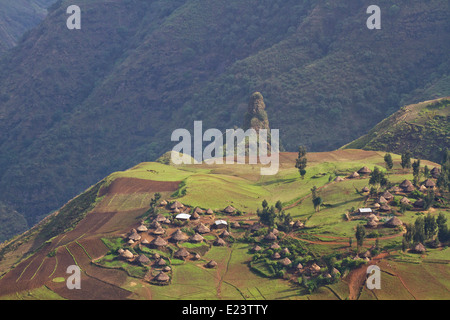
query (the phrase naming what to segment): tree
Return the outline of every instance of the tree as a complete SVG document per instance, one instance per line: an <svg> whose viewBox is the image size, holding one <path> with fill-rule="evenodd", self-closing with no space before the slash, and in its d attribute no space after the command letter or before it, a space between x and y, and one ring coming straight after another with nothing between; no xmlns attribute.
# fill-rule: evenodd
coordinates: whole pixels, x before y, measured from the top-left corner
<svg viewBox="0 0 450 320"><path fill-rule="evenodd" d="M411 168L411 153L408 151L401 155L401 165L403 169L407 168Z"/></svg>
<svg viewBox="0 0 450 320"><path fill-rule="evenodd" d="M393 167L393 162L392 155L390 153L386 153L384 157L384 159L387 170L391 170Z"/></svg>
<svg viewBox="0 0 450 320"><path fill-rule="evenodd" d="M257 209L257 214L260 219L260 221L261 223L270 227L272 227L275 223L275 221L276 215L274 206L271 206L270 208L267 206L262 209L263 210Z"/></svg>
<svg viewBox="0 0 450 320"><path fill-rule="evenodd" d="M306 151L306 147L300 145L298 153L298 157L296 160L296 162L295 167L299 170L299 174L300 174L303 180L306 173L307 161L306 155L307 153Z"/></svg>
<svg viewBox="0 0 450 320"><path fill-rule="evenodd" d="M415 221L414 226L413 241L416 243L424 243L425 239L425 227L424 218L422 217L418 217Z"/></svg>
<svg viewBox="0 0 450 320"><path fill-rule="evenodd" d="M318 195L318 190L316 186L315 186L311 189L312 195L312 200L314 207L315 211L320 211L320 207L323 203L323 199Z"/></svg>
<svg viewBox="0 0 450 320"><path fill-rule="evenodd" d="M262 207L264 208L268 207L268 203L267 200L264 199L262 202Z"/></svg>
<svg viewBox="0 0 450 320"><path fill-rule="evenodd" d="M278 200L275 205L275 207L278 211L279 213L281 212L283 208L282 206L282 202L279 200Z"/></svg>
<svg viewBox="0 0 450 320"><path fill-rule="evenodd" d="M435 216L432 216L429 212L428 214L424 219L424 227L425 239L428 240L432 239L436 233L437 229L437 225L436 221Z"/></svg>
<svg viewBox="0 0 450 320"><path fill-rule="evenodd" d="M356 228L355 236L357 240L357 243L358 247L362 247L366 234L364 226L362 224L358 224Z"/></svg>
<svg viewBox="0 0 450 320"><path fill-rule="evenodd" d="M349 247L352 247L353 242L353 238L351 237L349 237Z"/></svg>
<svg viewBox="0 0 450 320"><path fill-rule="evenodd" d="M384 172L383 172L377 167L375 167L373 171L370 174L369 185L371 185L377 187L377 189L380 187L386 186L388 183L388 181L386 177L385 176Z"/></svg>
<svg viewBox="0 0 450 320"><path fill-rule="evenodd" d="M428 166L426 164L424 167L423 174L424 172L424 177L427 178L431 177L430 176L430 171Z"/></svg>
<svg viewBox="0 0 450 320"><path fill-rule="evenodd" d="M420 182L420 159L419 159L415 161L414 161L412 165L413 173L414 178L416 178L418 182L419 180Z"/></svg>
<svg viewBox="0 0 450 320"><path fill-rule="evenodd" d="M450 240L450 232L449 232L447 224L446 225L447 219L443 213L439 213L438 218L437 216L436 222L438 229L438 238L443 242Z"/></svg>

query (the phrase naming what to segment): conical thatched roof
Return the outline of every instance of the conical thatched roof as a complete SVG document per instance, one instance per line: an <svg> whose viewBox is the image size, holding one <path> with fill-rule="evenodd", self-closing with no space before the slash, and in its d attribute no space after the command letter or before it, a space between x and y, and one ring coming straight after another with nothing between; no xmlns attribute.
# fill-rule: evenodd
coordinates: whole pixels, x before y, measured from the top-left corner
<svg viewBox="0 0 450 320"><path fill-rule="evenodd" d="M166 262L162 257L158 259L155 264L157 266L161 266L159 267L164 266L166 265Z"/></svg>
<svg viewBox="0 0 450 320"><path fill-rule="evenodd" d="M171 205L170 208L173 209L177 209L184 208L184 205L182 204L178 201L174 201Z"/></svg>
<svg viewBox="0 0 450 320"><path fill-rule="evenodd" d="M166 200L162 200L159 205L162 206L166 206L168 204Z"/></svg>
<svg viewBox="0 0 450 320"><path fill-rule="evenodd" d="M169 266L165 266L162 270L163 272L167 272L171 271L171 268Z"/></svg>
<svg viewBox="0 0 450 320"><path fill-rule="evenodd" d="M299 270L302 270L303 269L303 265L301 263L297 263L299 264L295 267Z"/></svg>
<svg viewBox="0 0 450 320"><path fill-rule="evenodd" d="M356 172L352 173L349 177L350 179L351 177L351 179L360 177L360 175Z"/></svg>
<svg viewBox="0 0 450 320"><path fill-rule="evenodd" d="M425 246L421 243L419 243L414 247L414 251L418 253L422 253L426 251L426 250Z"/></svg>
<svg viewBox="0 0 450 320"><path fill-rule="evenodd" d="M206 212L205 211L198 207L197 206L194 210L194 212L198 214L202 214Z"/></svg>
<svg viewBox="0 0 450 320"><path fill-rule="evenodd" d="M215 246L225 246L226 244L226 242L221 238L217 238L215 242L214 243Z"/></svg>
<svg viewBox="0 0 450 320"><path fill-rule="evenodd" d="M128 250L124 250L121 254L120 252L120 256L125 259L132 259L134 257L132 253Z"/></svg>
<svg viewBox="0 0 450 320"><path fill-rule="evenodd" d="M441 171L438 167L434 167L430 172L430 174L431 174L433 178L437 179L441 173Z"/></svg>
<svg viewBox="0 0 450 320"><path fill-rule="evenodd" d="M209 233L210 231L210 229L202 223L200 223L195 229L198 233L202 234Z"/></svg>
<svg viewBox="0 0 450 320"><path fill-rule="evenodd" d="M176 208L174 210L173 208L173 213L176 213L177 214L181 212L180 209Z"/></svg>
<svg viewBox="0 0 450 320"><path fill-rule="evenodd" d="M192 219L196 220L200 218L200 215L196 212L195 212L191 215L191 219Z"/></svg>
<svg viewBox="0 0 450 320"><path fill-rule="evenodd" d="M149 244L149 241L146 239L145 239L140 242L143 244Z"/></svg>
<svg viewBox="0 0 450 320"><path fill-rule="evenodd" d="M402 191L403 190L399 187L395 186L391 189L391 192L398 193Z"/></svg>
<svg viewBox="0 0 450 320"><path fill-rule="evenodd" d="M274 241L278 238L277 237L274 233L271 232L267 234L264 238L265 240Z"/></svg>
<svg viewBox="0 0 450 320"><path fill-rule="evenodd" d="M155 220L155 221L152 222L150 226L151 228L156 229L162 226L161 225L161 224Z"/></svg>
<svg viewBox="0 0 450 320"><path fill-rule="evenodd" d="M282 251L283 254L289 255L290 253L289 249L288 248L284 248Z"/></svg>
<svg viewBox="0 0 450 320"><path fill-rule="evenodd" d="M282 265L287 266L291 264L292 263L291 260L286 257L287 258L282 259L280 262Z"/></svg>
<svg viewBox="0 0 450 320"><path fill-rule="evenodd" d="M154 221L158 222L161 223L159 222L163 222L167 219L166 218L164 215L160 214L158 214Z"/></svg>
<svg viewBox="0 0 450 320"><path fill-rule="evenodd" d="M433 181L434 180L428 179L424 181L423 184L425 187L430 188L434 188L436 185L437 184Z"/></svg>
<svg viewBox="0 0 450 320"><path fill-rule="evenodd" d="M373 220L373 221L377 222L379 221L378 217L374 214L373 213L369 215L368 218L369 220Z"/></svg>
<svg viewBox="0 0 450 320"><path fill-rule="evenodd" d="M260 246L256 245L252 248L253 253L254 252L258 252L262 250L262 248Z"/></svg>
<svg viewBox="0 0 450 320"><path fill-rule="evenodd" d="M385 199L389 201L393 199L394 197L389 191L385 191L382 195L382 197L386 198Z"/></svg>
<svg viewBox="0 0 450 320"><path fill-rule="evenodd" d="M192 258L194 260L200 260L201 258L201 256L197 253L195 253Z"/></svg>
<svg viewBox="0 0 450 320"><path fill-rule="evenodd" d="M279 230L275 228L273 228L272 233L277 236L279 234Z"/></svg>
<svg viewBox="0 0 450 320"><path fill-rule="evenodd" d="M378 203L382 204L386 204L388 201L382 196L378 199Z"/></svg>
<svg viewBox="0 0 450 320"><path fill-rule="evenodd" d="M362 192L369 192L370 190L366 185L362 190Z"/></svg>
<svg viewBox="0 0 450 320"><path fill-rule="evenodd" d="M418 200L414 202L414 207L419 208L423 208L425 205L425 201L422 199L418 199Z"/></svg>
<svg viewBox="0 0 450 320"><path fill-rule="evenodd" d="M152 280L154 280L160 282L167 282L171 279L170 278L167 274L162 271Z"/></svg>
<svg viewBox="0 0 450 320"><path fill-rule="evenodd" d="M208 268L213 268L217 266L217 262L216 262L213 260L209 261L205 266Z"/></svg>
<svg viewBox="0 0 450 320"><path fill-rule="evenodd" d="M382 204L379 209L379 210L384 212L388 212L392 209L391 208L390 206L386 204Z"/></svg>
<svg viewBox="0 0 450 320"><path fill-rule="evenodd" d="M280 259L281 257L281 255L277 252L276 252L272 255L272 259Z"/></svg>
<svg viewBox="0 0 450 320"><path fill-rule="evenodd" d="M339 176L337 176L334 180L335 182L339 182L344 181L344 178L343 178Z"/></svg>
<svg viewBox="0 0 450 320"><path fill-rule="evenodd" d="M366 225L367 227L372 228L376 228L378 225L376 221L372 220L370 220Z"/></svg>
<svg viewBox="0 0 450 320"><path fill-rule="evenodd" d="M189 240L189 241L194 242L196 243L201 242L204 240L204 237L197 233L196 234L192 236Z"/></svg>
<svg viewBox="0 0 450 320"><path fill-rule="evenodd" d="M411 192L415 190L414 186L412 185L410 185L408 186L404 188L403 187L404 192Z"/></svg>
<svg viewBox="0 0 450 320"><path fill-rule="evenodd" d="M412 181L407 180L404 180L399 186L404 189L405 188L409 186L413 186L414 185L410 182Z"/></svg>
<svg viewBox="0 0 450 320"><path fill-rule="evenodd" d="M186 241L188 238L188 236L183 232L179 229L176 230L178 231L176 231L171 235L171 239L175 241Z"/></svg>
<svg viewBox="0 0 450 320"><path fill-rule="evenodd" d="M144 265L149 263L150 261L150 259L146 256L143 254L142 254L138 257L138 261L139 263Z"/></svg>
<svg viewBox="0 0 450 320"><path fill-rule="evenodd" d="M138 241L142 238L141 237L138 233L133 233L127 238L130 240L134 241Z"/></svg>
<svg viewBox="0 0 450 320"><path fill-rule="evenodd" d="M237 222L233 222L231 225L232 228L239 228L240 226L239 222L235 221Z"/></svg>
<svg viewBox="0 0 450 320"><path fill-rule="evenodd" d="M166 240L165 240L159 236L158 236L150 243L153 245L157 247L167 246L166 245L168 244Z"/></svg>
<svg viewBox="0 0 450 320"><path fill-rule="evenodd" d="M134 242L131 238L127 243L128 245L132 245L136 242L135 241Z"/></svg>
<svg viewBox="0 0 450 320"><path fill-rule="evenodd" d="M378 203L375 203L374 206L375 208L379 208L382 206Z"/></svg>
<svg viewBox="0 0 450 320"><path fill-rule="evenodd" d="M366 166L365 166L359 170L358 173L361 174L368 174L372 172L372 170L371 170Z"/></svg>
<svg viewBox="0 0 450 320"><path fill-rule="evenodd" d="M226 238L230 236L230 233L226 230L224 230L220 235L221 238Z"/></svg>
<svg viewBox="0 0 450 320"><path fill-rule="evenodd" d="M401 205L402 204L409 205L411 202L408 198L404 197L400 200Z"/></svg>
<svg viewBox="0 0 450 320"><path fill-rule="evenodd" d="M165 233L165 229L161 227L159 227L151 232L156 235L161 235Z"/></svg>
<svg viewBox="0 0 450 320"><path fill-rule="evenodd" d="M148 231L148 228L144 225L140 225L136 230L139 232L144 232Z"/></svg>
<svg viewBox="0 0 450 320"><path fill-rule="evenodd" d="M275 250L280 249L280 247L278 243L275 243L271 245L270 248L270 249Z"/></svg>
<svg viewBox="0 0 450 320"><path fill-rule="evenodd" d="M397 217L393 217L384 224L389 227L395 227L400 226L404 223Z"/></svg>
<svg viewBox="0 0 450 320"><path fill-rule="evenodd" d="M370 251L368 249L363 255L364 258L370 258L372 255Z"/></svg>
<svg viewBox="0 0 450 320"><path fill-rule="evenodd" d="M187 249L183 247L184 248L179 249L178 251L174 253L174 257L176 258L183 259L183 260L189 256L190 254L187 250Z"/></svg>
<svg viewBox="0 0 450 320"><path fill-rule="evenodd" d="M312 270L317 272L321 270L320 266L318 266L315 262L311 267Z"/></svg>
<svg viewBox="0 0 450 320"><path fill-rule="evenodd" d="M236 211L236 209L230 205L228 205L224 210L225 213L232 213Z"/></svg>
<svg viewBox="0 0 450 320"><path fill-rule="evenodd" d="M212 209L210 207L206 212L206 214L211 215L214 213Z"/></svg>

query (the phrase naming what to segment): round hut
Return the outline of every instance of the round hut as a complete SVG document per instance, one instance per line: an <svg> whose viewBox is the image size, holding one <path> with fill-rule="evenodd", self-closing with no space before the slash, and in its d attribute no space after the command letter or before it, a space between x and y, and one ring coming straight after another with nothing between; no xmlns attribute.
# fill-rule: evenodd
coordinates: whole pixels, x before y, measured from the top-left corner
<svg viewBox="0 0 450 320"><path fill-rule="evenodd" d="M403 225L403 222L397 217L393 217L387 221L384 225L387 227L397 227Z"/></svg>
<svg viewBox="0 0 450 320"><path fill-rule="evenodd" d="M176 230L178 231L176 231L171 235L170 239L175 242L179 242L188 240L188 236L183 232L179 229Z"/></svg>

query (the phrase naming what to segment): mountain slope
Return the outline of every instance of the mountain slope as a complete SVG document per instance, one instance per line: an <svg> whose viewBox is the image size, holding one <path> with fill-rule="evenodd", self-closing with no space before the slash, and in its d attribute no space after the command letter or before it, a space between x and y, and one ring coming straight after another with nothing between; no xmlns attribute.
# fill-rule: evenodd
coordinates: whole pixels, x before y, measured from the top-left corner
<svg viewBox="0 0 450 320"><path fill-rule="evenodd" d="M450 98L443 98L435 100L428 101L412 105L406 106L378 124L365 135L344 146L343 149L355 149L374 150L392 152L399 154L409 151L417 158L430 160L438 162L442 161L443 153L450 145Z"/></svg>
<svg viewBox="0 0 450 320"><path fill-rule="evenodd" d="M47 9L52 3L56 2L56 0L2 0L0 3L0 54L10 48L16 45L20 37L27 31L31 29L44 19L46 15Z"/></svg>
<svg viewBox="0 0 450 320"><path fill-rule="evenodd" d="M218 1L202 0L152 1L134 0L115 2L97 0L92 1L62 1L37 28L30 32L17 47L4 56L0 63L0 198L25 215L31 225L81 191L112 171L128 168L131 164L155 159L173 147L169 137L175 128L192 128L193 120L203 120L205 126L223 130L241 124L250 94L258 90L264 96L271 128L280 128L281 140L286 150L295 150L300 143L315 151L333 149L358 137L398 108L402 99L408 100L417 89L429 87L449 70L449 1L396 1L396 7L389 1L379 1L384 10L382 31L373 32L366 28L366 9L371 3L363 1L273 1L246 0ZM69 4L79 4L82 9L82 30L70 31L65 27L66 9ZM426 94L435 94L431 88Z"/></svg>

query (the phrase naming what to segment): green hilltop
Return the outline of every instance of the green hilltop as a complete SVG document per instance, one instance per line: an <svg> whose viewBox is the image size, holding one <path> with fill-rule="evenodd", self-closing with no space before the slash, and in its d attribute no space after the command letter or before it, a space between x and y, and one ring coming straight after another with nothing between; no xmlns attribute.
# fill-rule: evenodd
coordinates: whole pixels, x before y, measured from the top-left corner
<svg viewBox="0 0 450 320"><path fill-rule="evenodd" d="M449 148L450 144L450 98L447 97L406 106L401 109L372 128L367 134L344 146L343 149L357 149L385 151L400 154L410 151L415 158L426 159L438 162L442 161L445 150Z"/></svg>

